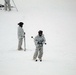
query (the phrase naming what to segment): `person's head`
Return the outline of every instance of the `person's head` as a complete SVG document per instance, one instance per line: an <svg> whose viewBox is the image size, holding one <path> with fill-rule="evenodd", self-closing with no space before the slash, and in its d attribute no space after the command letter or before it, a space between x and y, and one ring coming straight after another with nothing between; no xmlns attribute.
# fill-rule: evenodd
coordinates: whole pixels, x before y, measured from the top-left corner
<svg viewBox="0 0 76 75"><path fill-rule="evenodd" d="M19 22L18 25L21 27L23 27L24 22L23 24L23 22Z"/></svg>
<svg viewBox="0 0 76 75"><path fill-rule="evenodd" d="M38 34L40 37L43 35L43 31L41 30L40 31L39 29Z"/></svg>

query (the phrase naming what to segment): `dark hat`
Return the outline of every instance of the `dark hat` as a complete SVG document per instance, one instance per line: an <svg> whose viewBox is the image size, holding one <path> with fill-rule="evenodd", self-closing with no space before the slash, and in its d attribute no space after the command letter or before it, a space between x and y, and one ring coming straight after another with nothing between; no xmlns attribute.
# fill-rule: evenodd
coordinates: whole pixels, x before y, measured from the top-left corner
<svg viewBox="0 0 76 75"><path fill-rule="evenodd" d="M38 33L43 33L43 31L41 30L39 30Z"/></svg>
<svg viewBox="0 0 76 75"><path fill-rule="evenodd" d="M24 23L23 22L19 22L18 25L23 25Z"/></svg>

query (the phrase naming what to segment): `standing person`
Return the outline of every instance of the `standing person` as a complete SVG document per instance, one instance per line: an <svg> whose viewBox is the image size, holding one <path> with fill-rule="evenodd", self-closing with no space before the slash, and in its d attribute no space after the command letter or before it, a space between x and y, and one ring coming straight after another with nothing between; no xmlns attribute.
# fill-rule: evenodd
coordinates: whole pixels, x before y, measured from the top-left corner
<svg viewBox="0 0 76 75"><path fill-rule="evenodd" d="M43 44L47 44L45 42L45 38L43 34L43 32L44 31L40 30L39 29L38 34L34 39L34 43L35 41L36 48L33 58L33 60L37 61L37 56L41 62L42 61L43 51Z"/></svg>
<svg viewBox="0 0 76 75"><path fill-rule="evenodd" d="M9 11L11 11L11 7L10 0L4 0L5 2L4 6L5 4L5 10L9 9Z"/></svg>
<svg viewBox="0 0 76 75"><path fill-rule="evenodd" d="M24 50L22 48L23 38L25 38L25 33L23 29L23 25L24 23L23 22L19 22L18 25L19 25L18 28L18 50Z"/></svg>

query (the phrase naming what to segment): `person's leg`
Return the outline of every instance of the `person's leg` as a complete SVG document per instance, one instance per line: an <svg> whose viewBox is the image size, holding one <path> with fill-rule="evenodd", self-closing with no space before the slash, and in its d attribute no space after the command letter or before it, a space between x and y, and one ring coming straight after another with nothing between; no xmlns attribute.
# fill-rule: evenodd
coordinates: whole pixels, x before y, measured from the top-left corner
<svg viewBox="0 0 76 75"><path fill-rule="evenodd" d="M36 59L38 55L38 52L39 48L36 48L33 58L33 60L37 60Z"/></svg>
<svg viewBox="0 0 76 75"><path fill-rule="evenodd" d="M21 50L22 48L22 44L23 40L24 39L20 38L18 44L18 50Z"/></svg>
<svg viewBox="0 0 76 75"><path fill-rule="evenodd" d="M8 8L10 12L11 10L10 0L8 0Z"/></svg>
<svg viewBox="0 0 76 75"><path fill-rule="evenodd" d="M7 3L5 1L4 8L6 11L7 9Z"/></svg>
<svg viewBox="0 0 76 75"><path fill-rule="evenodd" d="M43 61L42 60L43 52L43 48L42 46L39 50L39 55L38 56L39 60Z"/></svg>

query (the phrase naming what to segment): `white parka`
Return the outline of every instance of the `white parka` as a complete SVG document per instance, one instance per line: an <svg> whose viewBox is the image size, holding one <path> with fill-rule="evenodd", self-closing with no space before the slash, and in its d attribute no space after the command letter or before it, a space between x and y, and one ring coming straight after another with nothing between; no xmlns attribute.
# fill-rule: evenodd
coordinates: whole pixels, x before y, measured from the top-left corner
<svg viewBox="0 0 76 75"><path fill-rule="evenodd" d="M38 42L42 41L42 44L45 44L45 40L46 42L44 35L41 36L41 38L38 34L34 39L34 40L36 47L40 47L39 46Z"/></svg>
<svg viewBox="0 0 76 75"><path fill-rule="evenodd" d="M18 29L18 37L19 39L24 37L25 35L25 33L22 27L19 26Z"/></svg>

